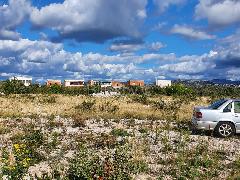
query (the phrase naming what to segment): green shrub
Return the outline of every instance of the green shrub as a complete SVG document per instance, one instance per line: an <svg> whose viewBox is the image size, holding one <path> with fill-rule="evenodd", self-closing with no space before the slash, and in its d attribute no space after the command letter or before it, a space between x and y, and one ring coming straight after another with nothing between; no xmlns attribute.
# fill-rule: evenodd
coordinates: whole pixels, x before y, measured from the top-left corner
<svg viewBox="0 0 240 180"><path fill-rule="evenodd" d="M85 180L102 179L124 179L126 180L131 179L131 175L140 173L148 171L148 165L142 161L138 161L133 159L128 146L127 145L123 146L117 146L113 153L105 154L107 156L103 157L98 153L92 149L88 148L84 145L80 145L79 149L76 155L71 162L68 174L68 179L81 179Z"/></svg>
<svg viewBox="0 0 240 180"><path fill-rule="evenodd" d="M9 81L11 80L6 80L8 81L3 82L2 87L3 93L7 95L10 94L24 94L29 93L28 90L28 88L24 86L24 84L19 81L15 80Z"/></svg>
<svg viewBox="0 0 240 180"><path fill-rule="evenodd" d="M236 180L240 179L240 170L239 172L240 166L240 155L231 165L231 172L229 177L227 178L230 179L236 179Z"/></svg>
<svg viewBox="0 0 240 180"><path fill-rule="evenodd" d="M140 128L138 131L143 134L147 134L149 130L147 129L149 128Z"/></svg>
<svg viewBox="0 0 240 180"><path fill-rule="evenodd" d="M99 110L102 112L115 113L119 110L119 106L115 104L112 104L114 103L110 101L106 101L106 102L99 105Z"/></svg>
<svg viewBox="0 0 240 180"><path fill-rule="evenodd" d="M173 147L168 139L163 139L163 143L165 147L164 146L163 151L165 154L169 154L169 150L172 150L176 151L177 152L177 156L164 160L160 159L159 163L162 164L167 165L165 164L170 164L169 170L167 171L163 170L161 171L162 175L158 178L160 178L164 176L169 175L174 179L211 179L218 176L220 171L221 171L222 165L220 158L217 154L217 153L213 151L209 151L208 146L208 142L200 142L195 148L191 149L188 148L186 143L190 141L189 136L184 136L184 138L179 141L177 147L173 149L172 149ZM171 149L168 148L171 146Z"/></svg>
<svg viewBox="0 0 240 180"><path fill-rule="evenodd" d="M168 101L168 102L161 99L160 100L153 103L153 105L152 105L154 109L159 110L163 113L162 116L163 119L168 120L178 120L179 118L178 114L180 110L180 109L184 102L181 98L177 97L174 100L170 101Z"/></svg>
<svg viewBox="0 0 240 180"><path fill-rule="evenodd" d="M171 86L165 87L165 91L166 95L170 95L168 96L175 95L187 95L192 93L193 91L192 89L180 84L175 84L177 85L173 85Z"/></svg>
<svg viewBox="0 0 240 180"><path fill-rule="evenodd" d="M126 136L129 136L129 134L126 130L122 129L113 129L111 132L112 135L115 136L124 136L122 137Z"/></svg>
<svg viewBox="0 0 240 180"><path fill-rule="evenodd" d="M43 143L43 136L40 130L37 130L29 129L25 135L20 136L16 137L13 140L14 143L12 147L12 152L11 150L10 152L8 148L3 148L2 155L0 158L2 163L2 175L6 175L11 179L21 179L22 177L27 171L29 167L43 160L43 157L36 151L38 147L40 147Z"/></svg>
<svg viewBox="0 0 240 180"><path fill-rule="evenodd" d="M12 148L12 152L9 152L6 147L3 150L1 159L2 165L2 173L3 175L7 175L9 178L10 179L21 179L24 174L27 170L29 166L34 164L36 162L34 156L35 153L31 150L33 149L29 149L26 144L14 144Z"/></svg>
<svg viewBox="0 0 240 180"><path fill-rule="evenodd" d="M96 105L96 100L90 100L92 99L88 100L84 100L81 104L76 106L75 109L78 110L79 109L83 111L92 111L94 108L95 103Z"/></svg>
<svg viewBox="0 0 240 180"><path fill-rule="evenodd" d="M9 133L11 132L10 128L2 126L1 124L0 126L0 135L4 134Z"/></svg>
<svg viewBox="0 0 240 180"><path fill-rule="evenodd" d="M149 104L149 102L148 97L144 94L142 95L136 95L132 96L132 100L135 102L140 103L145 105Z"/></svg>

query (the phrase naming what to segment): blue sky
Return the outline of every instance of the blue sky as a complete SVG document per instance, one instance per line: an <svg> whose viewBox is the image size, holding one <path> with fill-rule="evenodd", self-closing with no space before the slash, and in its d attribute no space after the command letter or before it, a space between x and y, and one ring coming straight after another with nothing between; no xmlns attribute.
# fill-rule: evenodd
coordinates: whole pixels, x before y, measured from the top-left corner
<svg viewBox="0 0 240 180"><path fill-rule="evenodd" d="M41 82L47 79L97 79L125 81L131 79L143 79L148 82L154 81L155 78L166 79L212 79L221 78L235 80L240 80L240 1L236 0L124 0L118 1L112 0L0 0L0 79L6 79L10 76L20 75L25 76L31 76L36 80Z"/></svg>

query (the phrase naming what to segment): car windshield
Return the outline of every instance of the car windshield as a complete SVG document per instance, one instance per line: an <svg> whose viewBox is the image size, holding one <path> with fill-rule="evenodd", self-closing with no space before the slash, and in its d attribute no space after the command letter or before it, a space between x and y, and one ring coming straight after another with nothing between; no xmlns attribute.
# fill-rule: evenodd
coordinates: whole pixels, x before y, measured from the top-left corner
<svg viewBox="0 0 240 180"><path fill-rule="evenodd" d="M221 100L215 102L211 105L208 107L212 109L217 109L227 101L226 99L221 99Z"/></svg>

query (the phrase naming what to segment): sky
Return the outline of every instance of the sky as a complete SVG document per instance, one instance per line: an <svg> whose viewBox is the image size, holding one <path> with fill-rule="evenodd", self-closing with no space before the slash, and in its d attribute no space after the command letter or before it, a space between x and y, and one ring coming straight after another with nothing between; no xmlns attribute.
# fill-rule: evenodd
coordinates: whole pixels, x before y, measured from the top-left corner
<svg viewBox="0 0 240 180"><path fill-rule="evenodd" d="M126 81L130 79L142 79L148 82L152 82L156 79L200 79L204 80L219 79L240 80L240 0L234 0L31 0L0 0L0 79L6 79L12 76L30 76L39 83L49 79L78 79L113 80Z"/></svg>

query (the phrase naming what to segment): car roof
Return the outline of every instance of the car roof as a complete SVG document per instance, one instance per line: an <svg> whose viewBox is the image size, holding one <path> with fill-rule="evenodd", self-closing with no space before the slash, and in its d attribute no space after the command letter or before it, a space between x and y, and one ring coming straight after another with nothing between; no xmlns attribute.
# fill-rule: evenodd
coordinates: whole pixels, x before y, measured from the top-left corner
<svg viewBox="0 0 240 180"><path fill-rule="evenodd" d="M224 99L227 100L236 101L240 101L239 97L238 99L232 98L227 98L229 99Z"/></svg>

